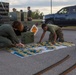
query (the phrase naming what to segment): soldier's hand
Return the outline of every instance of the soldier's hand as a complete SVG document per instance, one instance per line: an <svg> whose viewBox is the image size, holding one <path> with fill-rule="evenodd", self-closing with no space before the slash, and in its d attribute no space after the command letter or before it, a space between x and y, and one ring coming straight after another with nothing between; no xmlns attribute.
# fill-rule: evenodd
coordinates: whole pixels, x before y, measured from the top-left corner
<svg viewBox="0 0 76 75"><path fill-rule="evenodd" d="M55 44L57 42L53 41L52 44Z"/></svg>
<svg viewBox="0 0 76 75"><path fill-rule="evenodd" d="M16 44L17 47L25 47L25 45L21 43Z"/></svg>

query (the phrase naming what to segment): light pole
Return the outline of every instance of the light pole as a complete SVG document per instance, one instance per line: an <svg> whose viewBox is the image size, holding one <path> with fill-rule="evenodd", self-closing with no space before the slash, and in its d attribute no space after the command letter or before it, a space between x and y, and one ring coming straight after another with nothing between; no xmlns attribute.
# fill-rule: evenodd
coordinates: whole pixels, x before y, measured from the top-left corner
<svg viewBox="0 0 76 75"><path fill-rule="evenodd" d="M50 0L50 3L51 13L52 15L52 0Z"/></svg>

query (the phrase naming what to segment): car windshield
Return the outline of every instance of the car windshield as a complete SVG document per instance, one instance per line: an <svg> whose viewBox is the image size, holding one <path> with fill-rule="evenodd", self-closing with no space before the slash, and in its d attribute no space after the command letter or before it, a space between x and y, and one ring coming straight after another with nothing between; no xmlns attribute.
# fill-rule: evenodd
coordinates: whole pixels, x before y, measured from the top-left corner
<svg viewBox="0 0 76 75"><path fill-rule="evenodd" d="M62 8L61 10L56 13L60 14L64 14L69 13L69 9L67 8Z"/></svg>

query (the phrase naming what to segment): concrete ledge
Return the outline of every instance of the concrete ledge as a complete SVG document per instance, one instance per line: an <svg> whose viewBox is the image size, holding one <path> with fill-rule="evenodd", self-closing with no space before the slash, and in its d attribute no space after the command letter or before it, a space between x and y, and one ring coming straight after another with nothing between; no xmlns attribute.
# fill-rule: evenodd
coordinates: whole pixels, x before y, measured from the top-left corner
<svg viewBox="0 0 76 75"><path fill-rule="evenodd" d="M76 31L76 26L70 27L71 26L67 27L62 27L62 30L72 30Z"/></svg>

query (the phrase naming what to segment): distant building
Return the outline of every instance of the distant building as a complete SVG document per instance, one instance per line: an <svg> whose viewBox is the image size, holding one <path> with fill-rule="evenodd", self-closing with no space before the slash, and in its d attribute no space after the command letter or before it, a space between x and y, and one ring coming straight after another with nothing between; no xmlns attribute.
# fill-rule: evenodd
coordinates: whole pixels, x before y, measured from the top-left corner
<svg viewBox="0 0 76 75"><path fill-rule="evenodd" d="M0 2L0 24L8 23L10 21L8 13L9 13L9 3L4 2Z"/></svg>

